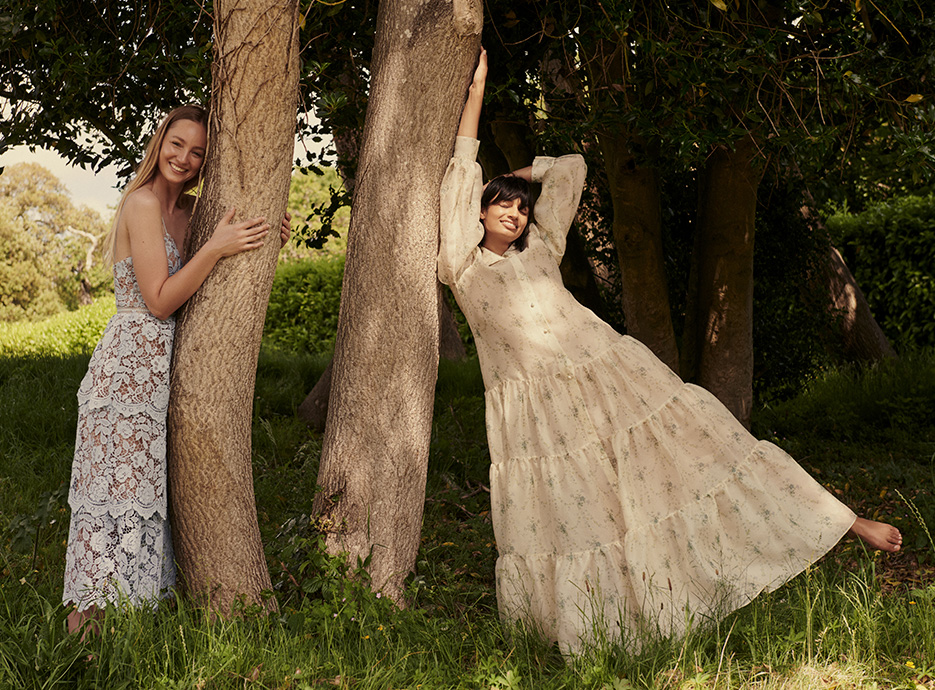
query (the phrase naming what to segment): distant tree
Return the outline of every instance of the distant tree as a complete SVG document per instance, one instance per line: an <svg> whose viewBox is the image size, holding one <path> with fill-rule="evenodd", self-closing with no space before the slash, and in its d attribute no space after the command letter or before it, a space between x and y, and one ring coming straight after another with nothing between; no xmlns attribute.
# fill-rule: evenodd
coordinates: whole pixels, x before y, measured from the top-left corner
<svg viewBox="0 0 935 690"><path fill-rule="evenodd" d="M102 265L100 239L108 228L98 213L86 207L76 207L72 202L68 191L56 177L42 166L34 163L21 163L7 167L0 177L0 313L0 321L43 317L90 301L92 295L99 294L108 282L109 271Z"/></svg>

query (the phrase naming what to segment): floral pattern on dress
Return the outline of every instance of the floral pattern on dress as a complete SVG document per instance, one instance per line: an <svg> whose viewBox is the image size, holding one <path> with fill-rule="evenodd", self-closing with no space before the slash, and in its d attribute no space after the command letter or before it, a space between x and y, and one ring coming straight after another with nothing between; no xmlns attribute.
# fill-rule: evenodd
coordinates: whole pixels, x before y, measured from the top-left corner
<svg viewBox="0 0 935 690"><path fill-rule="evenodd" d="M175 324L174 316L162 321L148 312L137 282L131 256L114 264L114 286L117 308L95 350L78 391L79 414L69 496L72 513L67 551L63 602L81 610L125 599L136 606L164 594L175 583L175 570L168 519L166 475L166 418L169 395L169 372ZM164 239L170 276L181 267L181 257L172 239L164 229Z"/></svg>
<svg viewBox="0 0 935 690"><path fill-rule="evenodd" d="M559 268L567 232L576 212L587 168L580 155L534 160L532 178L542 184L526 249L498 255L478 246L484 233L479 217L482 182L476 140L459 137L441 188L441 228L438 275L451 288L473 331L485 383L492 515L499 554L496 568L498 605L504 619L522 619L571 653L602 634L631 645L645 633L671 635L720 617L791 578L830 549L852 525L856 516L826 491L777 446L753 438L711 393L682 381L637 340L619 334L576 301L563 286Z"/></svg>

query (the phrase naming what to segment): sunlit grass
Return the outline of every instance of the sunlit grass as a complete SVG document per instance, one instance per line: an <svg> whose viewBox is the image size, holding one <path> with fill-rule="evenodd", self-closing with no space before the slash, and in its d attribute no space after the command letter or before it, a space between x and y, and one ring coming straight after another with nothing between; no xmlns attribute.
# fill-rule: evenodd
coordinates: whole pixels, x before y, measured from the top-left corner
<svg viewBox="0 0 935 690"><path fill-rule="evenodd" d="M569 659L534 635L499 623L494 589L495 544L490 519L482 384L476 360L442 364L437 390L422 541L415 572L408 579L410 607L400 611L353 580L342 580L339 568L321 552L287 558L283 523L310 510L322 441L294 418L296 408L327 364L328 356L292 355L264 349L259 362L253 428L254 474L259 520L281 610L271 617L247 609L238 618L214 621L186 600L171 600L155 610L110 609L99 634L84 644L65 632L65 609L59 604L68 513L64 497L72 453L76 413L74 393L87 365L89 348L83 345L71 353L2 351L0 366L0 688L457 688L506 689L749 688L758 690L828 688L935 688L935 557L928 530L935 521L932 456L925 445L935 438L935 418L912 409L912 400L930 407L935 396L929 384L935 358L930 354L869 371L832 374L797 399L758 414L758 430L796 452L826 486L871 515L895 516L907 536L907 552L897 557L867 553L851 540L794 580L713 626L699 627L677 640L646 640L637 654L606 643ZM286 569L296 570L302 557L332 574L326 587L309 595L290 585ZM874 399L889 422L872 421Z"/></svg>

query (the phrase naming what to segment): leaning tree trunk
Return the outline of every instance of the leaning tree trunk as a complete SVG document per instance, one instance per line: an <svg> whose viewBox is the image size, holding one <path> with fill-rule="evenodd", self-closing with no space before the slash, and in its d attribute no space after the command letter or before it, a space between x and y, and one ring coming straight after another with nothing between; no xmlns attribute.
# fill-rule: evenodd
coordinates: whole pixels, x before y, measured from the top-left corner
<svg viewBox="0 0 935 690"><path fill-rule="evenodd" d="M698 222L689 289L689 297L683 346L682 373L717 396L743 424L749 427L752 407L753 353L752 335L754 230L758 187L763 173L754 139L747 137L739 142L734 150L721 146L711 154L700 176Z"/></svg>
<svg viewBox="0 0 935 690"><path fill-rule="evenodd" d="M251 468L251 428L255 371L264 319L280 244L278 226L286 208L291 173L299 74L298 2L287 0L277 4L219 0L215 1L215 57L213 65L213 89L205 186L192 222L189 254L206 241L227 209L237 207L237 218L264 215L272 227L264 248L220 261L198 292L185 304L178 321L172 368L171 402L169 412L169 465L175 552L187 591L205 598L220 613L228 613L237 596L244 595L248 602L262 602L261 592L271 587L258 528Z"/></svg>
<svg viewBox="0 0 935 690"><path fill-rule="evenodd" d="M825 259L812 278L823 287L828 297L827 311L842 340L844 354L850 361L873 362L883 359L897 357L896 353L872 314L867 300L837 249L829 244Z"/></svg>
<svg viewBox="0 0 935 690"><path fill-rule="evenodd" d="M467 87L479 49L483 6L474 0L399 0L379 3L370 92L350 225L330 401L315 507L327 532L326 543L331 552L347 552L351 563L368 559L372 586L399 600L419 547L438 355L439 334L436 277L440 184L447 165Z"/></svg>
<svg viewBox="0 0 935 690"><path fill-rule="evenodd" d="M326 424L330 398L333 364L333 357L322 375L297 409L297 416L312 429L320 433L324 432ZM337 169L348 192L354 192L355 179L352 173L356 173L357 163L359 157L361 133L359 129L343 128L333 136L337 155ZM440 323L439 356L445 359L458 360L465 358L466 352L460 337L454 315L443 296L444 287L439 283L439 317Z"/></svg>
<svg viewBox="0 0 935 690"><path fill-rule="evenodd" d="M823 258L817 268L809 274L808 283L813 292L822 296L823 303L818 305L826 311L829 317L830 330L834 333L834 338L840 338L844 355L849 361L873 362L898 356L872 314L867 300L840 253L829 241ZM813 209L814 200L806 189L807 203L801 207L801 215L813 230L827 237L827 231Z"/></svg>

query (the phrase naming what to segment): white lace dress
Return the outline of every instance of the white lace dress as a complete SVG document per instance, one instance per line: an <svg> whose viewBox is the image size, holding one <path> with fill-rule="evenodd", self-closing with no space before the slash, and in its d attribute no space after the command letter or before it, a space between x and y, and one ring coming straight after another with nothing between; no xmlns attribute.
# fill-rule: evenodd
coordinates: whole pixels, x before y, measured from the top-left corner
<svg viewBox="0 0 935 690"><path fill-rule="evenodd" d="M820 557L846 533L856 517L776 446L753 438L717 399L702 388L684 383L636 339L618 334L564 290L558 266L587 172L582 157L535 158L531 175L542 184L525 251L510 249L502 257L478 246L484 235L479 219L482 184L475 139L459 138L441 189L441 237L438 265L439 279L450 286L473 331L484 378L493 523L499 555L496 567L498 605L504 618L526 620L568 652L603 634L635 647L641 633L677 634L745 605L760 592L780 585Z"/></svg>
<svg viewBox="0 0 935 690"><path fill-rule="evenodd" d="M162 321L146 309L133 268L131 256L114 264L114 285L117 308L92 356L78 392L79 413L69 498L72 513L66 557L63 603L82 610L124 600L132 605L158 600L175 584L175 571L167 509L166 454L166 418L169 395L169 371L175 323L174 316ZM170 276L181 267L181 258L172 238L163 230Z"/></svg>

